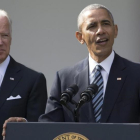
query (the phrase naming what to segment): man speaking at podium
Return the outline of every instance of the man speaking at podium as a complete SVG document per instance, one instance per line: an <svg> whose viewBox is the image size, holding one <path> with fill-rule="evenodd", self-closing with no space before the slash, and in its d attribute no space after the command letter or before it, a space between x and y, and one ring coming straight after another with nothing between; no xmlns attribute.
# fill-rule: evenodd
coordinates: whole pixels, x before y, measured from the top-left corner
<svg viewBox="0 0 140 140"><path fill-rule="evenodd" d="M79 102L80 98L80 94L87 88L89 84L94 83L98 85L98 90L97 92L91 101L86 103L80 108L79 113L80 114L79 121L82 122L90 122L113 123L140 123L140 65L129 61L123 58L116 53L113 49L114 40L117 36L118 32L118 27L115 25L113 17L111 13L105 6L98 4L91 4L82 10L78 17L78 27L79 31L76 32L76 37L81 44L86 44L89 54L89 56L72 67L66 68L61 70L56 73L56 77L51 90L46 109L46 114L42 115L38 120L44 122L48 121L57 122L70 122L74 121L72 113L65 107L61 105L60 101L61 95L67 88L73 84L75 84L79 87L79 91L77 93L73 98L74 101ZM67 103L70 108L74 109L75 106L71 103ZM101 83L96 83L97 79Z"/></svg>
<svg viewBox="0 0 140 140"><path fill-rule="evenodd" d="M61 70L56 73L56 77L51 90L49 100L48 98L46 109L46 114L41 115L38 121L45 122L49 121L54 122L75 122L72 112L60 103L61 95L68 88L75 83L79 89L76 95L71 99L78 103L82 92L86 90L89 85L93 83L99 86L97 92L91 101L86 103L80 108L79 113L80 114L79 119L80 122L85 122L118 123L139 123L140 121L140 65L129 61L121 57L113 51L114 39L117 37L118 31L117 25L114 24L114 20L112 15L110 11L104 6L99 4L93 4L88 6L82 10L78 17L78 28L80 30L76 32L76 37L81 44L86 44L89 52L89 56L72 67L69 67ZM69 102L66 104L74 111L75 106ZM2 134L5 135L5 133Z"/></svg>

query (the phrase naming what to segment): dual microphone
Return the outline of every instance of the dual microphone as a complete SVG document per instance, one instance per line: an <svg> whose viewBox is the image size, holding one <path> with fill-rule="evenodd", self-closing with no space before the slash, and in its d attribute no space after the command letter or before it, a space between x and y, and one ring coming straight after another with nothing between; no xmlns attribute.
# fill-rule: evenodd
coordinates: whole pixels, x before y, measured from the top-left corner
<svg viewBox="0 0 140 140"><path fill-rule="evenodd" d="M61 104L66 105L67 103L68 102L72 102L73 104L73 99L72 101L73 96L75 96L79 89L77 85L75 84L74 84L69 87L62 93L60 101ZM85 91L81 93L81 97L79 102L80 106L87 102L91 101L93 97L96 93L98 90L98 86L94 84L90 84L92 85L89 85Z"/></svg>
<svg viewBox="0 0 140 140"><path fill-rule="evenodd" d="M66 107L73 115L75 122L79 122L79 110L82 105L87 102L91 101L94 96L98 90L98 86L94 84L89 85L85 91L81 93L79 102L78 103L73 100L72 101L73 96L75 96L79 89L77 85L75 84L69 87L63 92L61 96L60 103ZM75 105L76 106L73 111L72 109L67 103L69 102Z"/></svg>

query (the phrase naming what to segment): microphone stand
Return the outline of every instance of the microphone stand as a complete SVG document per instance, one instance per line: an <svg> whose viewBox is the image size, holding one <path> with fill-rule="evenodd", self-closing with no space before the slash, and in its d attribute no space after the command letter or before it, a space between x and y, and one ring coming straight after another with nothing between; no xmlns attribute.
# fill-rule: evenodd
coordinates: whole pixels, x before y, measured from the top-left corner
<svg viewBox="0 0 140 140"><path fill-rule="evenodd" d="M79 103L77 104L75 109L74 110L74 116L75 122L79 122L79 116L80 118L79 110L81 107L86 101L86 99L80 99Z"/></svg>
<svg viewBox="0 0 140 140"><path fill-rule="evenodd" d="M79 116L80 118L79 110L83 104L87 101L87 97L85 97L81 99L80 100L78 103L73 100L70 101L70 103L75 105L76 106L74 110L72 110L68 104L66 103L68 102L62 102L61 100L61 104L65 106L72 114L74 118L75 123L76 122L79 122Z"/></svg>
<svg viewBox="0 0 140 140"><path fill-rule="evenodd" d="M79 122L79 120L78 116L79 116L77 111L75 111L76 109L75 107L74 111L71 109L69 105L65 102L61 102L63 101L59 102L66 107L72 114L75 122ZM74 100L71 100L70 103L76 105L74 106L78 106L78 102L77 104Z"/></svg>

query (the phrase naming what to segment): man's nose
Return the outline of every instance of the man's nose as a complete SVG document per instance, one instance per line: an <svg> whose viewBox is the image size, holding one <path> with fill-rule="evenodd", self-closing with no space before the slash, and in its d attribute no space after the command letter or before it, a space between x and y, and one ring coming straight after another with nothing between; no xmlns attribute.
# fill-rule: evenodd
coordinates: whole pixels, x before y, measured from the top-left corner
<svg viewBox="0 0 140 140"><path fill-rule="evenodd" d="M100 25L99 25L96 32L97 35L101 35L105 33L105 32L102 26Z"/></svg>

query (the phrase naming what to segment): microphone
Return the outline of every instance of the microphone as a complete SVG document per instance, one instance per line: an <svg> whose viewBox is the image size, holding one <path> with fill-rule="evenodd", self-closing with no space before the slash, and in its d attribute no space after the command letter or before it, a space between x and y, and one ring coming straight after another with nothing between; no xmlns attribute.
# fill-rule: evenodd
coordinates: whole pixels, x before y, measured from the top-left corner
<svg viewBox="0 0 140 140"><path fill-rule="evenodd" d="M61 104L66 105L67 102L71 102L72 101L72 97L77 93L79 89L77 85L75 84L74 84L69 87L62 93L60 101Z"/></svg>
<svg viewBox="0 0 140 140"><path fill-rule="evenodd" d="M92 85L89 85L85 91L81 93L81 98L79 102L74 110L74 117L76 122L79 122L79 110L81 106L85 103L90 101L91 99L92 101L92 98L96 93L98 90L98 86L94 84L90 84Z"/></svg>
<svg viewBox="0 0 140 140"><path fill-rule="evenodd" d="M81 97L80 101L81 103L79 104L83 104L90 101L96 93L98 90L98 86L94 84L92 84L88 86L86 90L82 93L81 92Z"/></svg>

